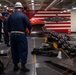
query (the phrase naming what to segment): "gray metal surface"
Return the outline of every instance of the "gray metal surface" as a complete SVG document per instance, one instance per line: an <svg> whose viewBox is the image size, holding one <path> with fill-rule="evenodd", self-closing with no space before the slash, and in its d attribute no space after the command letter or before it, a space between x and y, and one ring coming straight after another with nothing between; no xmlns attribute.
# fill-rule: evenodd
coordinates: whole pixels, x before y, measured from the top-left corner
<svg viewBox="0 0 76 75"><path fill-rule="evenodd" d="M47 67L38 67L40 68L36 68L37 74L38 75L64 75L55 70L51 68Z"/></svg>

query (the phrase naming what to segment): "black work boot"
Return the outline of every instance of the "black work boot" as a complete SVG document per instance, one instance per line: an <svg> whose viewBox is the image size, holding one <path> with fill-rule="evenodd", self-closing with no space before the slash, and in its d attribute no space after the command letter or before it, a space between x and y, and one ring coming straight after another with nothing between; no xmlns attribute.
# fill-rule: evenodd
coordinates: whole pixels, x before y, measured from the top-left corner
<svg viewBox="0 0 76 75"><path fill-rule="evenodd" d="M19 70L19 66L16 64L14 64L13 72L14 71L18 71Z"/></svg>
<svg viewBox="0 0 76 75"><path fill-rule="evenodd" d="M27 72L31 71L29 69L25 67L25 63L21 63L21 67L20 71Z"/></svg>

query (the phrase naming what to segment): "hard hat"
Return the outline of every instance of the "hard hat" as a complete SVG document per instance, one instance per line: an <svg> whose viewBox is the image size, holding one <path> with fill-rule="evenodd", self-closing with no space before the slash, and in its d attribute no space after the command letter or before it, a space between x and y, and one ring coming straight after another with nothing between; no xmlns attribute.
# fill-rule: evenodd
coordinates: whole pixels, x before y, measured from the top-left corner
<svg viewBox="0 0 76 75"><path fill-rule="evenodd" d="M21 2L16 2L15 7L16 8L23 8L23 6Z"/></svg>

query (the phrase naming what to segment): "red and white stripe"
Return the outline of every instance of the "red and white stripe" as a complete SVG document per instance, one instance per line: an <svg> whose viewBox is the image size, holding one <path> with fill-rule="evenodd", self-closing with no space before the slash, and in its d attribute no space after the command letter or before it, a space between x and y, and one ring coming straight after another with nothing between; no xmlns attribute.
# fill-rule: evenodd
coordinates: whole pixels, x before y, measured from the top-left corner
<svg viewBox="0 0 76 75"><path fill-rule="evenodd" d="M59 32L69 32L67 31L71 29L71 21L67 21L59 22L50 22L52 21L46 22L45 20L45 27L49 30L51 30ZM35 19L39 19L43 20L43 19L48 17L53 18L56 16L57 13L59 17L62 18L64 17L72 19L71 18L71 13L70 12L66 12L60 13L63 11L39 11L31 18Z"/></svg>
<svg viewBox="0 0 76 75"><path fill-rule="evenodd" d="M47 16L56 16L56 14L50 14L46 13L48 14L37 14L33 15L36 17L43 16L49 17ZM68 17L66 16L70 17L70 15L68 14L58 14L58 16L62 16L63 17L65 16Z"/></svg>

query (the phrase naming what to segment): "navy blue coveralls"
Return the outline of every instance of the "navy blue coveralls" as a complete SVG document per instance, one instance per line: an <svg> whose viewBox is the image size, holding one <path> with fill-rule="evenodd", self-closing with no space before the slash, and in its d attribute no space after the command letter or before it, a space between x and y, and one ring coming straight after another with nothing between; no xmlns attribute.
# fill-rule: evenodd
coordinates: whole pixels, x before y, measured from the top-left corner
<svg viewBox="0 0 76 75"><path fill-rule="evenodd" d="M3 26L4 34L4 38L5 44L7 44L8 46L9 42L9 37L7 29L7 25L8 19L6 17L3 21Z"/></svg>
<svg viewBox="0 0 76 75"><path fill-rule="evenodd" d="M1 32L2 28L2 20L0 18L0 41L1 43L2 34L2 30Z"/></svg>
<svg viewBox="0 0 76 75"><path fill-rule="evenodd" d="M28 49L28 43L27 38L25 32L26 26L30 31L32 29L32 25L31 25L29 20L27 16L21 12L20 11L16 11L9 17L8 22L8 32L17 31L24 32L24 34L16 33L11 33L10 37L11 45L11 50L13 62L15 64L19 63L19 61L23 63L27 63Z"/></svg>

